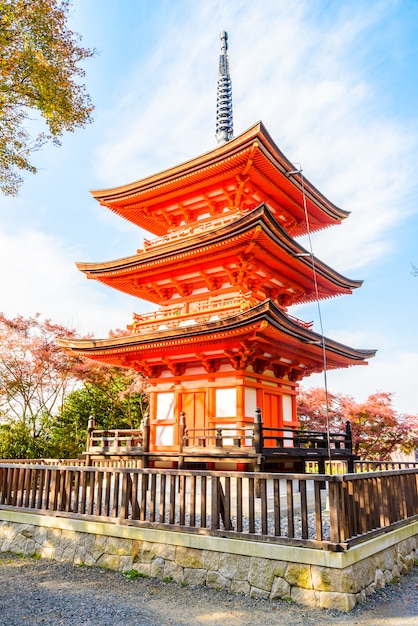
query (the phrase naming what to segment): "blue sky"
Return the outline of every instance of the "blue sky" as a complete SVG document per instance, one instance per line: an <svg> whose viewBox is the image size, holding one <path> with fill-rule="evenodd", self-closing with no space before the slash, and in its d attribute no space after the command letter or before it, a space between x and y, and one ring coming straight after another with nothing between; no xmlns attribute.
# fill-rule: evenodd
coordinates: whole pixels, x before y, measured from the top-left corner
<svg viewBox="0 0 418 626"><path fill-rule="evenodd" d="M27 178L18 198L1 198L0 242L2 310L8 315L40 315L98 336L106 336L111 328L125 328L134 312L149 310L151 306L85 279L75 266L75 261L103 261L130 255L140 246L144 233L109 212L92 199L88 191L131 182L214 148L217 68L220 30L228 31L234 107L234 133L238 135L260 119L288 158L303 167L304 175L332 201L352 214L343 224L313 236L314 254L348 277L365 279L361 290L320 304L325 335L359 348L378 348L378 355L366 366L328 373L328 388L363 400L376 391L393 391L397 410L417 414L416 385L418 365L418 279L411 275L411 262L418 265L418 206L417 199L418 127L418 1L339 0L264 0L248 3L237 0L118 0L73 0L71 27L83 36L83 45L97 48L100 54L86 63L86 83L96 107L94 124L64 137L62 148L46 147L34 157L40 173ZM314 322L319 330L316 306L293 308L290 313ZM306 378L305 387L323 385L323 376Z"/></svg>

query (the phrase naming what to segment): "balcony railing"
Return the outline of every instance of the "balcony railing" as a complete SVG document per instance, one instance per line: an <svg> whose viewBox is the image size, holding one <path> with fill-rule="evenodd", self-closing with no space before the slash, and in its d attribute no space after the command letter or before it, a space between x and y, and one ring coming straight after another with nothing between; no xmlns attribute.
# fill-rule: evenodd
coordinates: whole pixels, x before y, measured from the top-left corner
<svg viewBox="0 0 418 626"><path fill-rule="evenodd" d="M149 240L144 238L143 242L145 251L165 245L199 234L222 227L238 219L245 211L235 211L232 213L222 214L222 216L194 222L193 224L189 224L183 228L177 228L160 237Z"/></svg>
<svg viewBox="0 0 418 626"><path fill-rule="evenodd" d="M218 300L204 299L190 303L187 310L183 307L169 309L165 311L160 309L156 311L140 314L133 313L133 323L126 327L135 333L142 332L146 329L152 331L164 328L176 328L182 325L188 325L204 323L218 319L222 319L231 315L240 313L248 309L256 304L255 300L246 299L241 296L227 297ZM311 329L313 325L312 321L306 322L296 317L287 314L290 320L307 329Z"/></svg>

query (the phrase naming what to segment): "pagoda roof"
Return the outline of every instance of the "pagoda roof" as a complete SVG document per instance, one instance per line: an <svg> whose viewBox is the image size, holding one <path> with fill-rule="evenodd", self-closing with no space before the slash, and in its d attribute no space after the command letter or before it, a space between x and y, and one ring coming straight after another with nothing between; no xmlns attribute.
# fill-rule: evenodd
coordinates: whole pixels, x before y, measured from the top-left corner
<svg viewBox="0 0 418 626"><path fill-rule="evenodd" d="M238 370L244 370L251 365L260 369L260 363L292 376L293 381L313 373L323 371L323 351L325 347L327 359L327 369L342 368L357 364L365 364L367 359L375 355L376 350L358 350L324 337L300 325L284 314L272 301L268 300L241 313L219 320L172 329L104 339L58 339L59 344L77 354L112 365L132 367L150 376L163 368L169 368L174 374L189 366L204 365L214 367L213 360L217 361L217 367L224 362L229 362Z"/></svg>
<svg viewBox="0 0 418 626"><path fill-rule="evenodd" d="M132 183L108 189L91 191L92 196L115 213L154 234L160 236L166 234L170 228L195 220L198 215L209 213L213 215L222 212L227 206L230 210L239 208L252 209L262 201L266 201L276 218L292 236L306 234L307 230L303 198L304 193L309 220L309 230L314 231L340 222L350 214L335 206L300 173L294 173L295 167L280 150L270 136L262 123L258 122L236 138L202 155L156 174Z"/></svg>
<svg viewBox="0 0 418 626"><path fill-rule="evenodd" d="M202 289L214 291L217 285L237 279L237 273L241 272L241 283L246 290L250 290L252 284L265 293L266 297L282 296L284 306L316 300L313 273L315 267L319 299L351 292L362 285L362 281L346 278L312 255L291 237L277 221L265 203L241 217L214 230L200 231L199 227L181 238L164 240L132 256L102 263L77 263L78 268L91 278L126 293L155 303L168 302L177 291L181 297L185 284L189 292L196 292L196 298L202 298Z"/></svg>

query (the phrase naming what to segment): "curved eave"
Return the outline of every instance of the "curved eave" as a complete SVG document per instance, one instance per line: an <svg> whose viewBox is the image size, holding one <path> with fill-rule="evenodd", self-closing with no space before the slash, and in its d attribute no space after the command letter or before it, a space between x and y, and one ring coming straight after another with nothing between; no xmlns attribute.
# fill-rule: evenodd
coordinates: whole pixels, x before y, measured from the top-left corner
<svg viewBox="0 0 418 626"><path fill-rule="evenodd" d="M277 246L280 252L287 255L291 263L295 265L306 278L307 273L313 276L313 265L319 279L335 287L336 293L349 293L362 285L362 281L346 278L312 255L285 232L264 203L258 207L232 223L217 229L201 234L193 235L181 241L181 247L178 241L128 257L102 263L77 263L77 267L86 274L89 278L97 280L114 288L132 295L136 295L134 291L129 291L124 284L127 276L154 268L158 271L164 264L165 269L187 257L191 260L198 258L221 245L224 251L229 242L235 245L239 238L248 235L248 239L258 229L262 230L265 248ZM258 236L256 245L261 240ZM122 280L118 286L118 279Z"/></svg>
<svg viewBox="0 0 418 626"><path fill-rule="evenodd" d="M266 177L276 178L275 183L302 194L302 181L301 174L288 176L289 172L294 171L294 166L277 147L262 123L260 121L239 136L223 145L198 157L171 168L130 184L102 190L91 190L93 197L119 215L157 234L163 233L152 227L152 219L144 217L140 221L138 217L132 213L130 207L139 203L146 205L161 201L163 195L177 190L184 195L188 189L197 184L203 186L206 179L211 176L221 175L225 178L229 170L233 169L235 164L240 162L243 167L249 158L257 161L261 170L266 172ZM345 219L350 214L329 201L308 179L304 178L303 185L306 199L323 217L323 225L316 228L322 228ZM272 171L268 174L266 168L268 162L272 167Z"/></svg>
<svg viewBox="0 0 418 626"><path fill-rule="evenodd" d="M150 333L103 339L58 339L59 346L72 350L77 354L91 358L98 357L105 359L106 355L127 354L149 347L156 350L160 347L180 346L183 351L189 351L193 343L209 343L220 342L232 333L239 334L250 330L256 338L270 341L275 332L286 336L288 340L299 343L305 352L311 354L313 359L320 360L324 345L330 360L330 368L343 367L366 362L366 360L375 356L376 350L361 350L350 347L320 335L299 325L282 312L272 301L268 300L242 313L220 320L175 329L154 331Z"/></svg>

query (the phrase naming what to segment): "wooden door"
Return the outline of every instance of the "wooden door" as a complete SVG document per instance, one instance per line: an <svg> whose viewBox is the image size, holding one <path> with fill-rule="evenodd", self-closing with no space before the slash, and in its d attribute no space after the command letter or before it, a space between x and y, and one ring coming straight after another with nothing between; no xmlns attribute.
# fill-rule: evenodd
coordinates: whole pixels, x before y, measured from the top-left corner
<svg viewBox="0 0 418 626"><path fill-rule="evenodd" d="M185 414L185 424L187 429L192 433L195 429L199 429L195 436L204 437L204 430L206 427L207 422L206 417L206 393L202 391L197 392L191 392L183 393L181 397L181 402L182 410ZM192 446L194 444L190 442Z"/></svg>

